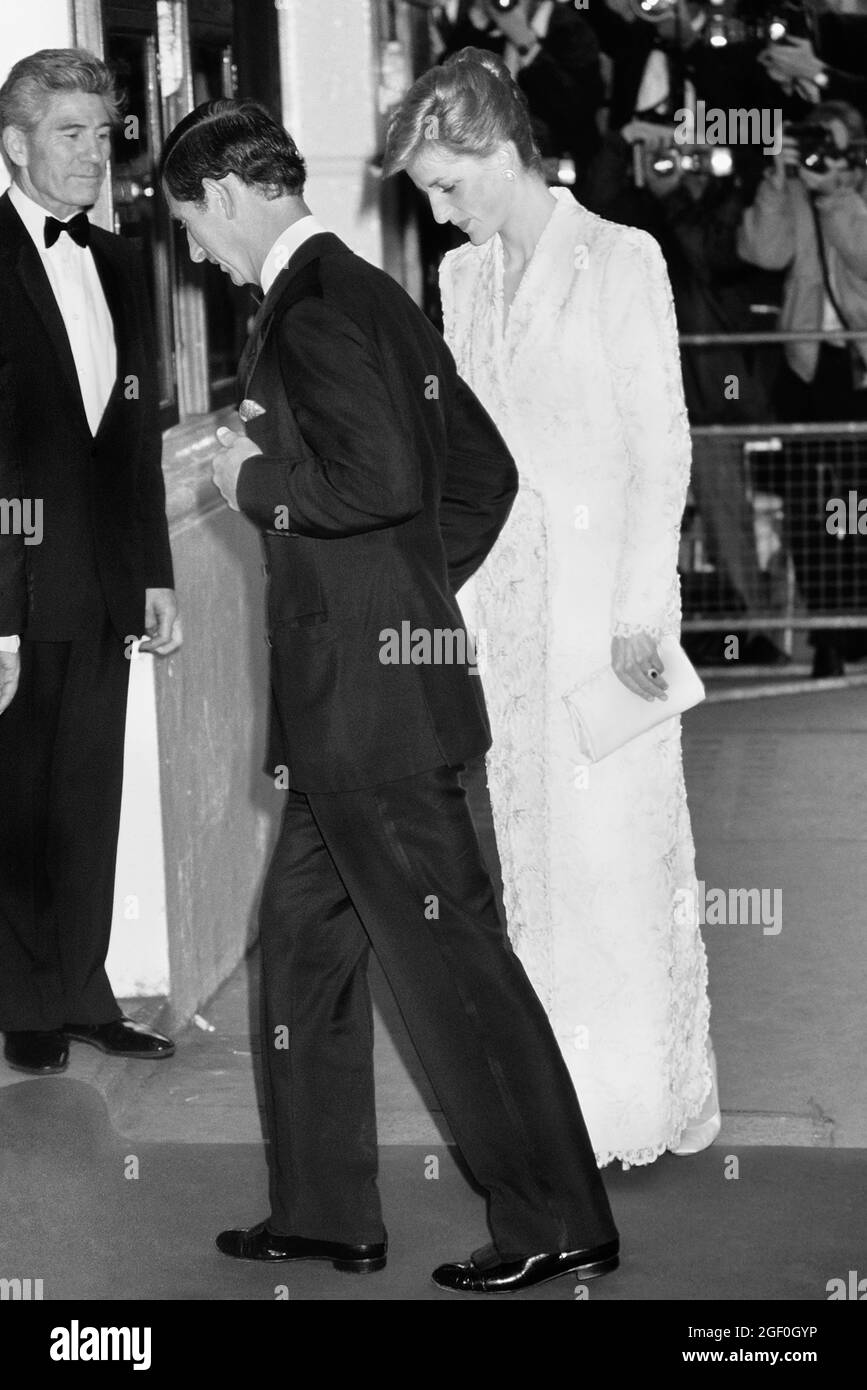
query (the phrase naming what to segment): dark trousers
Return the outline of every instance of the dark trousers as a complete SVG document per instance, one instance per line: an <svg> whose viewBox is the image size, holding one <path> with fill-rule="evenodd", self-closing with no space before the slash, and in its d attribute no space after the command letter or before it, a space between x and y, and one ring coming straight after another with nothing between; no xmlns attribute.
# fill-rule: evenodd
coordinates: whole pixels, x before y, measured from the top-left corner
<svg viewBox="0 0 867 1390"><path fill-rule="evenodd" d="M458 771L445 767L373 789L339 794L288 793L281 832L267 875L261 909L263 1000L262 1040L271 1146L271 1228L300 1236L362 1243L382 1240L383 1224L378 1192L372 1015L365 970L371 945L379 958L453 1135L478 1183L488 1193L490 1226L500 1257L592 1246L614 1238L616 1231L575 1093L546 1016L499 920Z"/></svg>
<svg viewBox="0 0 867 1390"><path fill-rule="evenodd" d="M488 782L486 759L482 756L469 761L461 771L460 779L466 793L466 798L484 864L490 876L498 915L502 924L507 928L507 918L503 898L502 867L498 849Z"/></svg>
<svg viewBox="0 0 867 1390"><path fill-rule="evenodd" d="M21 642L21 685L0 722L0 1031L56 1029L66 1022L103 1023L121 1015L104 968L109 942L122 785L124 734L129 668L123 645L103 613L88 634L69 642Z"/></svg>
<svg viewBox="0 0 867 1390"><path fill-rule="evenodd" d="M747 493L742 440L698 435L693 441L691 487L713 561L722 572L741 602L745 615L754 616L761 611L765 602L760 580L753 512Z"/></svg>

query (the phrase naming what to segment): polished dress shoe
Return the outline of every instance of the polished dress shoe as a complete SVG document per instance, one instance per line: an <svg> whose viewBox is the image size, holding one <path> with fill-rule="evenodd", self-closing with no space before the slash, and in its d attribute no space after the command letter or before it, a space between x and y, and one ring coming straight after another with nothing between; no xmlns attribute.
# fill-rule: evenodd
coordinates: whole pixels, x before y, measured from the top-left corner
<svg viewBox="0 0 867 1390"><path fill-rule="evenodd" d="M433 1283L449 1291L479 1293L505 1293L516 1292L570 1274L580 1281L601 1276L616 1269L619 1264L619 1241L616 1239L600 1246L572 1252L534 1254L515 1260L497 1263L484 1258L485 1252L476 1252L467 1263L446 1264L437 1268L432 1275Z"/></svg>
<svg viewBox="0 0 867 1390"><path fill-rule="evenodd" d="M70 1023L64 1024L63 1031L67 1038L88 1043L113 1056L151 1060L171 1057L176 1049L171 1039L128 1018L122 1017L103 1024L95 1025Z"/></svg>
<svg viewBox="0 0 867 1390"><path fill-rule="evenodd" d="M387 1240L374 1244L351 1245L343 1243L277 1234L269 1231L265 1222L251 1228L222 1231L216 1239L216 1246L221 1253L244 1260L279 1262L302 1260L329 1260L336 1269L347 1272L364 1273L381 1270L386 1266Z"/></svg>
<svg viewBox="0 0 867 1390"><path fill-rule="evenodd" d="M67 1067L69 1051L67 1041L62 1032L55 1030L6 1031L4 1051L5 1060L14 1069L38 1075L46 1075L64 1071Z"/></svg>

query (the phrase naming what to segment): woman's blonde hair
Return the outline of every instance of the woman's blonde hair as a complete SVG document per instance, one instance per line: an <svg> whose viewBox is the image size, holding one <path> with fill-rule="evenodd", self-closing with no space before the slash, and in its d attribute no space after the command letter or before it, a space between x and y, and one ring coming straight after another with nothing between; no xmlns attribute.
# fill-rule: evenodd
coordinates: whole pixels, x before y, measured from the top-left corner
<svg viewBox="0 0 867 1390"><path fill-rule="evenodd" d="M468 47L453 55L444 65L431 68L416 81L389 121L383 172L388 176L406 168L424 148L436 145L454 155L487 157L500 145L512 141L524 168L542 172L541 157L534 137L526 99L504 63L491 52Z"/></svg>

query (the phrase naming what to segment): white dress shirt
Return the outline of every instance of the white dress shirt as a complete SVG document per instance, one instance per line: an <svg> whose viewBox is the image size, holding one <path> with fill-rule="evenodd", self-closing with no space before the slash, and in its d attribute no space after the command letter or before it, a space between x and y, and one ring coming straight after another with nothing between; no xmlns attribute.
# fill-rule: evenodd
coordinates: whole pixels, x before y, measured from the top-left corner
<svg viewBox="0 0 867 1390"><path fill-rule="evenodd" d="M78 246L67 233L62 234L51 248L45 247L44 230L48 211L34 201L13 183L9 190L10 200L34 243L47 275L65 326L77 374L85 411L91 433L95 435L114 385L117 369L117 356L113 322L90 248ZM17 651L19 641L18 636L2 636L0 640L0 651Z"/></svg>
<svg viewBox="0 0 867 1390"><path fill-rule="evenodd" d="M308 238L326 231L313 215L308 214L293 223L280 234L270 249L263 264L260 279L262 290L266 295L279 274L286 266L290 258Z"/></svg>

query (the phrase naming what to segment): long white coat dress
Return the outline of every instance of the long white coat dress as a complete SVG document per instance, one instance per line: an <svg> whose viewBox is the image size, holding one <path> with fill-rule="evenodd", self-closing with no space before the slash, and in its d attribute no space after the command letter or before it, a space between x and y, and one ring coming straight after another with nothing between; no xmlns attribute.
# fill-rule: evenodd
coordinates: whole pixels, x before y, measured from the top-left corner
<svg viewBox="0 0 867 1390"><path fill-rule="evenodd" d="M496 421L519 465L520 491L508 523L482 570L459 596L470 621L487 635L485 687L494 737L488 770L511 939L547 1009L575 1083L599 1163L647 1164L673 1144L709 1094L707 965L698 923L693 843L682 769L680 720L672 719L588 769L582 760L563 695L610 660L611 634L646 629L658 635L679 632L678 539L690 465L690 440L683 396L672 298L661 251L646 233L602 220L558 188L554 207L503 324L503 258L500 237L448 253L440 269L445 331L459 370Z"/></svg>

